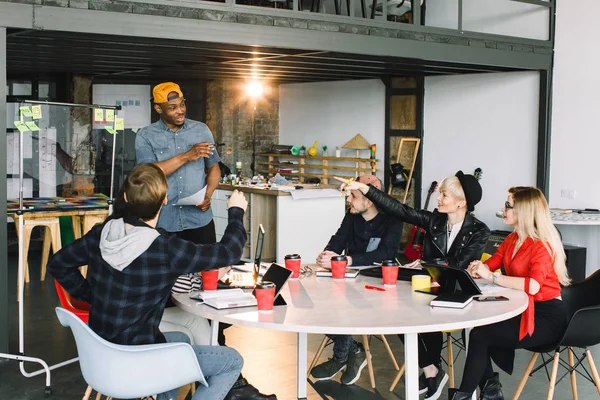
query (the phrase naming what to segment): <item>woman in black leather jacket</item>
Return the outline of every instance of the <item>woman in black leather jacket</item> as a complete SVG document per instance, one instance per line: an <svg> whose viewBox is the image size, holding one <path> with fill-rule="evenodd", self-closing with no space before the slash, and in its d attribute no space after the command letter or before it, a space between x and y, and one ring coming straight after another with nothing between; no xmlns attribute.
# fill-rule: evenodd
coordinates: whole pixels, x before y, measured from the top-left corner
<svg viewBox="0 0 600 400"><path fill-rule="evenodd" d="M438 207L432 212L425 210L416 210L400 202L381 191L354 181L343 184L342 189L359 190L381 210L387 214L426 230L423 260L429 262L445 261L450 267L466 269L471 261L477 260L481 257L490 234L489 228L471 214L476 204L481 200L482 190L478 181L474 176L458 171L456 175L443 180L439 190L440 194L437 199ZM425 400L433 400L439 397L448 378L447 374L440 368L440 355L443 339L442 332L419 334L419 365L424 370L420 378L420 393L427 393Z"/></svg>

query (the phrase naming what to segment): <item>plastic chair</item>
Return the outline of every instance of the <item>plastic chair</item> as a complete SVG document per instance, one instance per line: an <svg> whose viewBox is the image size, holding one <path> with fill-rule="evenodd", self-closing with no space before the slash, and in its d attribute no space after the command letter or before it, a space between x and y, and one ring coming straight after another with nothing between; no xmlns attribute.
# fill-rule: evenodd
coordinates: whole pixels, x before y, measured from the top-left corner
<svg viewBox="0 0 600 400"><path fill-rule="evenodd" d="M559 364L560 362L568 371L558 380L559 382L569 373L571 381L573 398L577 400L576 372L593 383L600 394L600 378L588 347L600 344L600 269L584 280L562 289L561 295L569 317L569 323L563 336L558 343L527 349L534 352L512 400L518 399L530 375L552 362L552 370L549 378L550 382L548 390L547 399L553 398ZM543 364L532 372L536 360L539 354L542 354ZM573 348L581 348L585 350L580 358L575 356ZM583 362L587 358L592 376L585 368ZM566 351L568 355L568 361L561 359L561 353ZM544 353L553 353L553 358L544 359Z"/></svg>
<svg viewBox="0 0 600 400"><path fill-rule="evenodd" d="M74 314L84 322L88 323L89 318L89 314L90 304L86 302L79 301L74 298L55 280L55 285L60 303L61 303L62 307Z"/></svg>
<svg viewBox="0 0 600 400"><path fill-rule="evenodd" d="M369 340L368 335L361 335L363 342L363 346L365 350L366 355L367 365L369 373L371 385L374 389L376 387L374 373L371 358L371 354ZM333 343L327 336L325 336L319 347L308 369L308 375L316 364L326 346ZM401 370L396 361L392 351L384 335L378 335L377 338L381 340L386 348L386 349L394 367L397 371Z"/></svg>
<svg viewBox="0 0 600 400"><path fill-rule="evenodd" d="M129 346L113 344L101 338L95 333L73 313L61 307L56 307L56 315L63 326L71 328L76 342L80 362L80 366L84 379L93 389L110 397L123 398L136 398L145 397L164 392L198 381L204 385L208 386L197 360L195 353L191 346L186 343L167 343Z"/></svg>

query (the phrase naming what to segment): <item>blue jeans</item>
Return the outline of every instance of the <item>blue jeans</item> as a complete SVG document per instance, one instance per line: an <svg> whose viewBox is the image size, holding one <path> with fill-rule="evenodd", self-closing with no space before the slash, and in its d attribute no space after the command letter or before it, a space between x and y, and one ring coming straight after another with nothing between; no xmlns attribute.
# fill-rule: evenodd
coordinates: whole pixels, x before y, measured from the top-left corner
<svg viewBox="0 0 600 400"><path fill-rule="evenodd" d="M225 397L239 376L243 365L243 359L237 351L231 348L220 346L197 346L193 346L195 352L200 366L209 386L199 385L198 386L192 400L208 399L221 400ZM168 342L181 342L190 343L189 337L181 332L167 332L163 334ZM176 399L179 387L168 392L159 394L156 400Z"/></svg>

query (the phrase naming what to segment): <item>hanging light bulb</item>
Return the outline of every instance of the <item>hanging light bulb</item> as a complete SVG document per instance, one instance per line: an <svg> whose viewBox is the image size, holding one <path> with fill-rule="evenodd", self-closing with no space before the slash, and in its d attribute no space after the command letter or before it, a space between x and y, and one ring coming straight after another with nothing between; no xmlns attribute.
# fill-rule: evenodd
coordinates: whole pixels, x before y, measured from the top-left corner
<svg viewBox="0 0 600 400"><path fill-rule="evenodd" d="M262 84L258 81L254 80L249 82L246 89L249 96L252 97L256 98L261 96L263 92L263 88Z"/></svg>

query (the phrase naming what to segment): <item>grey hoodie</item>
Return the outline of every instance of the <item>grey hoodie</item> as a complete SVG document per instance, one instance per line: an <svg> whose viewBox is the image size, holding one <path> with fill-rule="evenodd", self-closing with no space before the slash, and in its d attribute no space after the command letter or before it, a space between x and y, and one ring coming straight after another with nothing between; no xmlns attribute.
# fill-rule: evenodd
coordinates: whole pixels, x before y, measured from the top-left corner
<svg viewBox="0 0 600 400"><path fill-rule="evenodd" d="M160 234L157 230L149 227L131 226L127 227L123 219L115 219L106 223L101 232L100 245L99 245L102 257L110 266L120 271L126 268L132 262L149 248L154 241Z"/></svg>

